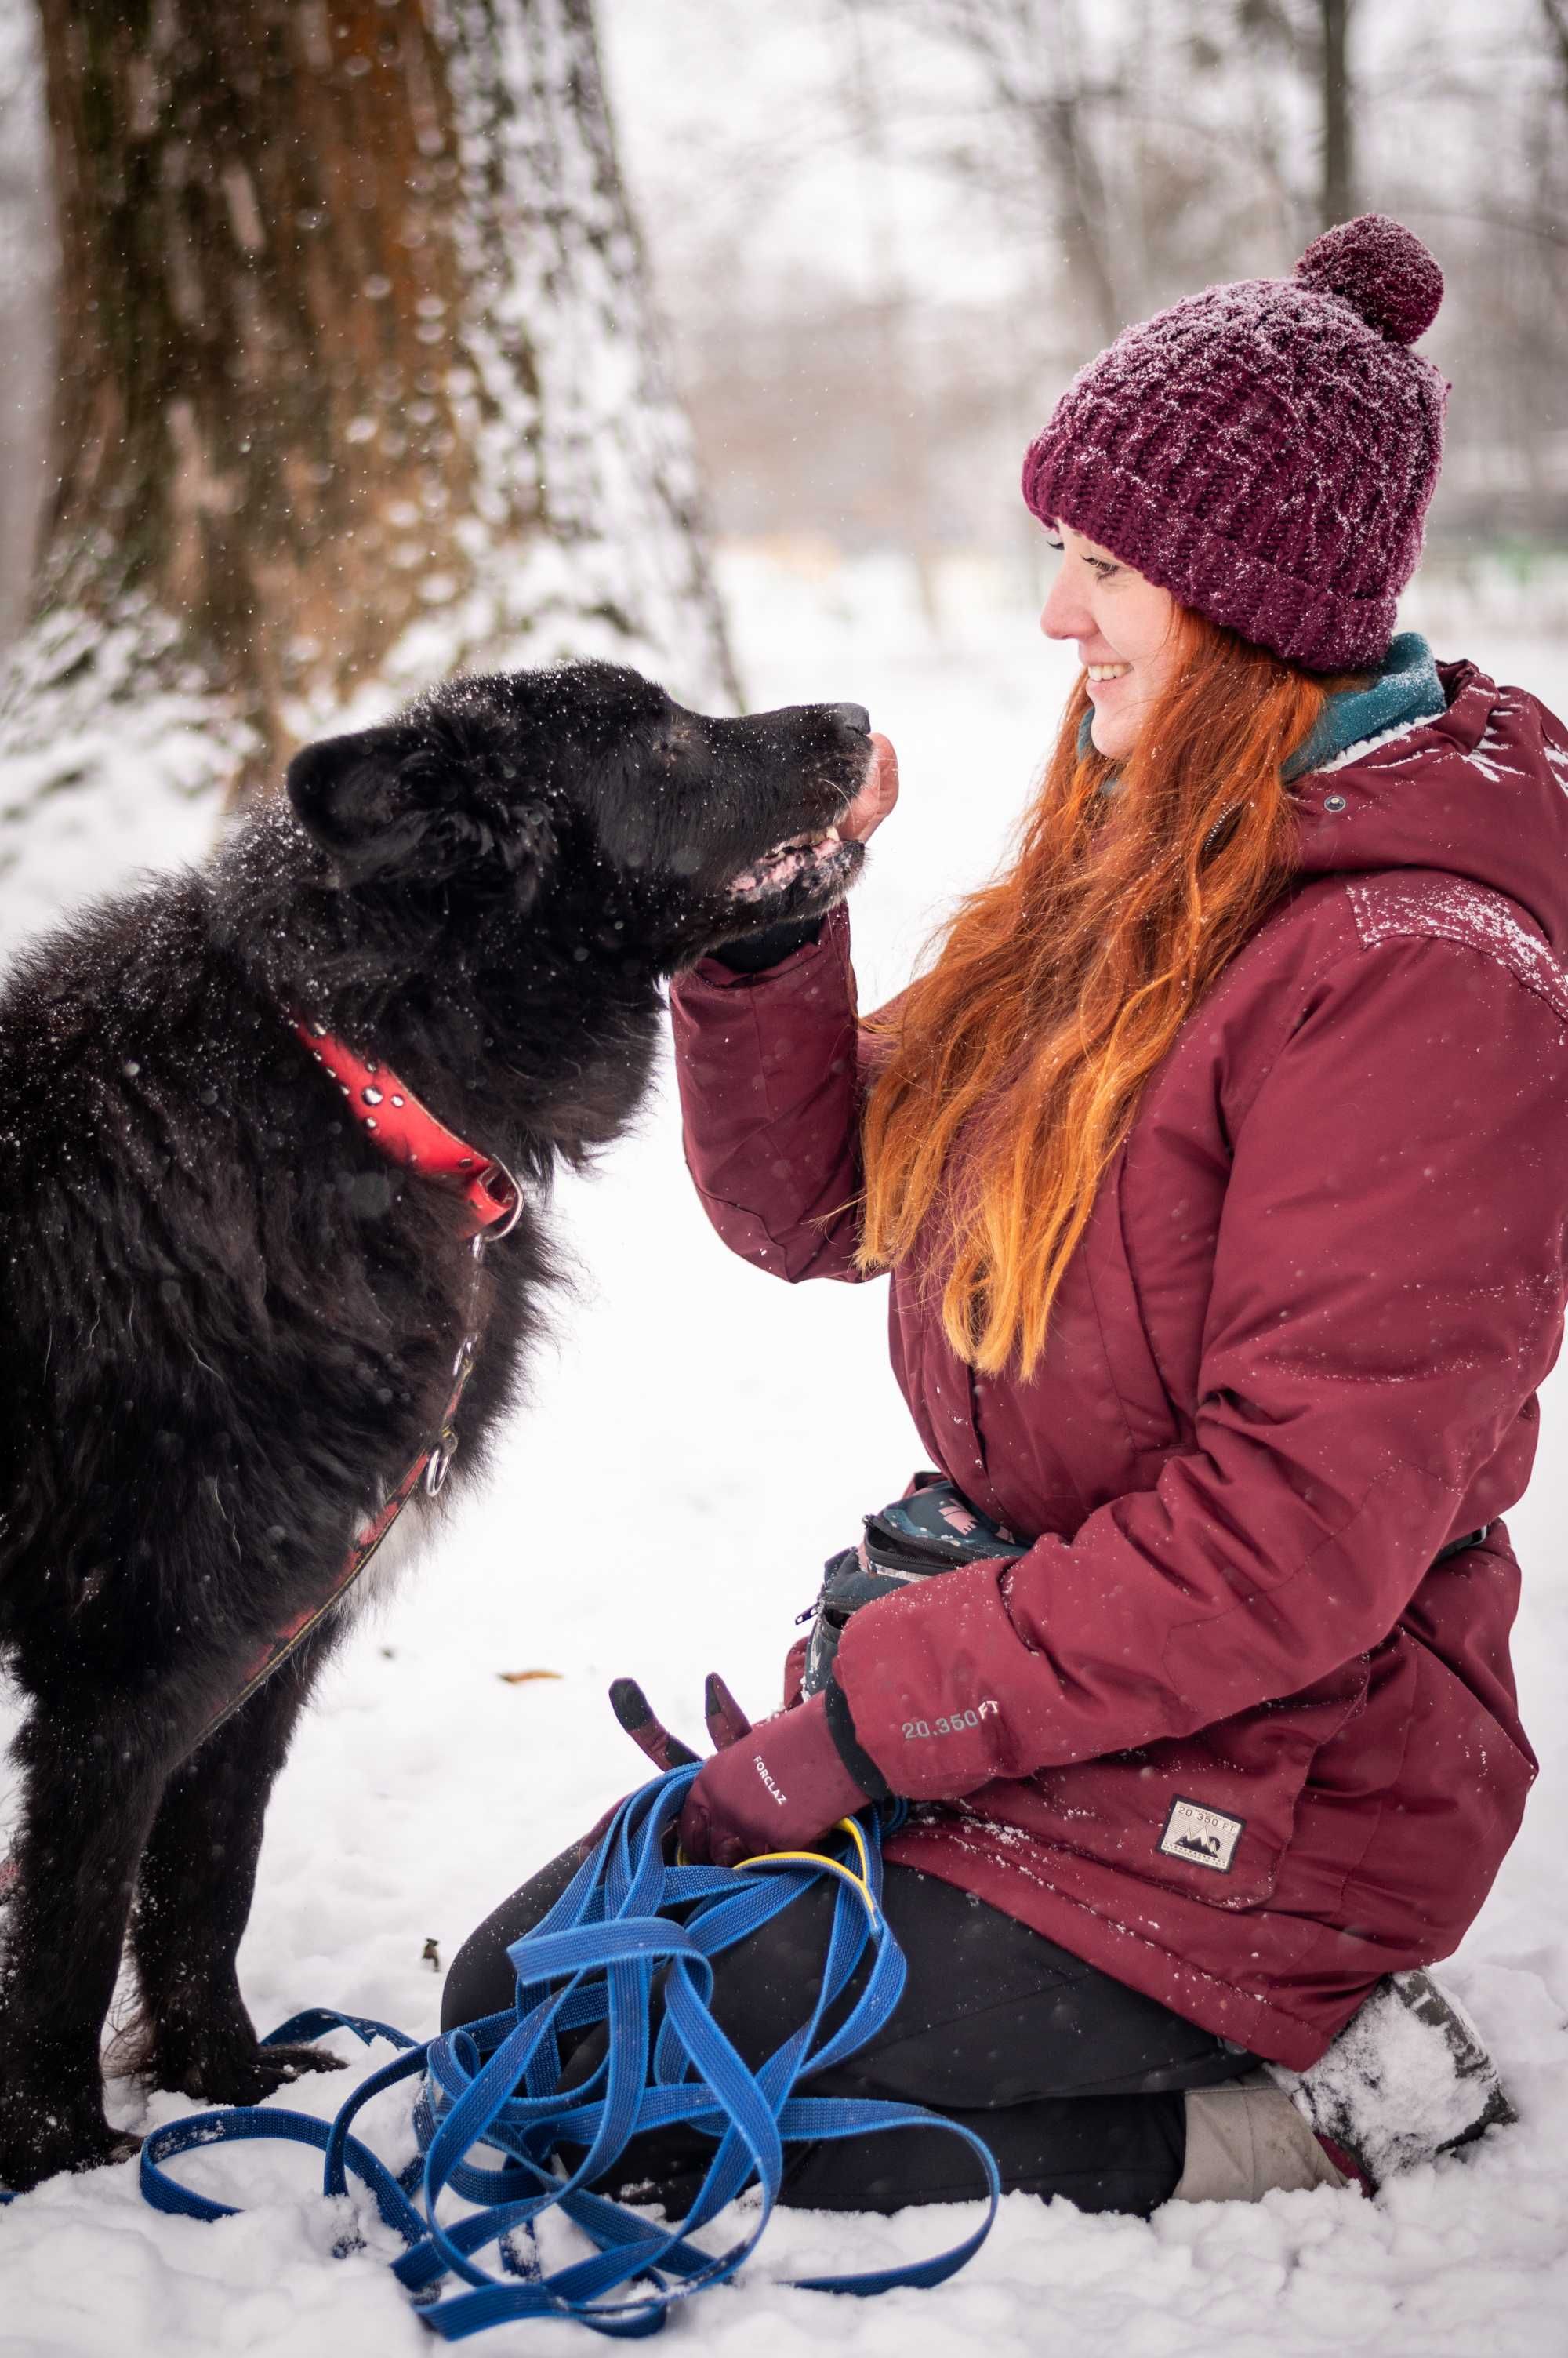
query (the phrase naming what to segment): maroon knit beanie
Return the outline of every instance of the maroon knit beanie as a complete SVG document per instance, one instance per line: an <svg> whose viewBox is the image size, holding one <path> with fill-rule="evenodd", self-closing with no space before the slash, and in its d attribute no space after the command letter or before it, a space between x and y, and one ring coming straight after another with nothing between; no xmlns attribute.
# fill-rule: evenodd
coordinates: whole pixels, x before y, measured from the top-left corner
<svg viewBox="0 0 1568 2358"><path fill-rule="evenodd" d="M1310 671L1354 670L1380 662L1392 634L1398 594L1415 568L1440 463L1446 383L1433 364L1406 350L1435 318L1444 283L1434 257L1411 232L1385 216L1366 215L1329 231L1308 246L1291 278L1247 280L1212 287L1129 329L1075 377L1023 461L1023 498L1044 522L1064 521L1199 612Z"/></svg>

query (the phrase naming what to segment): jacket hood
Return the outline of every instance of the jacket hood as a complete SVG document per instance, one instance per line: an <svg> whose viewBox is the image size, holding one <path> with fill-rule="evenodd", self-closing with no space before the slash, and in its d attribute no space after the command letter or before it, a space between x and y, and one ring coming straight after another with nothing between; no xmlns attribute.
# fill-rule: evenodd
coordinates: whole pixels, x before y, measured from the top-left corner
<svg viewBox="0 0 1568 2358"><path fill-rule="evenodd" d="M1498 685L1471 663L1435 665L1447 708L1433 716L1366 737L1301 774L1294 792L1302 812L1300 866L1303 875L1359 874L1401 869L1444 871L1509 897L1533 921L1558 957L1568 958L1568 729L1537 699L1519 687Z"/></svg>

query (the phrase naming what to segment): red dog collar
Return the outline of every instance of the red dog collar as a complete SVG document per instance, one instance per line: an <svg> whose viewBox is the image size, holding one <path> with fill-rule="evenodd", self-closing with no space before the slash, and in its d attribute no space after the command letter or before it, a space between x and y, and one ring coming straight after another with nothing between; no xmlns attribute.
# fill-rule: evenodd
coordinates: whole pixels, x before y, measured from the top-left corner
<svg viewBox="0 0 1568 2358"><path fill-rule="evenodd" d="M363 1059L314 1020L295 1016L292 1025L317 1062L337 1081L356 1120L385 1155L423 1177L455 1190L463 1197L475 1234L506 1234L520 1216L522 1198L516 1181L502 1163L485 1156L441 1123L388 1067L373 1060Z"/></svg>

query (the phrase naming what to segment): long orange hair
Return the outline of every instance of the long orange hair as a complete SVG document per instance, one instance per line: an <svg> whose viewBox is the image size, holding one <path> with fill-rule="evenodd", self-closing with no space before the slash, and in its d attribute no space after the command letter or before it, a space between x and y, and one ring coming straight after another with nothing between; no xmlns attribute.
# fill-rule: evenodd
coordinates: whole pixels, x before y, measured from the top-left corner
<svg viewBox="0 0 1568 2358"><path fill-rule="evenodd" d="M1089 699L1081 676L1009 869L967 899L935 939L934 962L871 1026L880 1068L863 1116L864 1213L860 1266L871 1271L905 1260L934 1213L927 1276L941 1284L942 1325L957 1353L981 1372L1033 1371L1042 1354L1054 1301L1106 1171L1128 1134L1141 1091L1197 1002L1280 896L1292 871L1295 822L1281 768L1310 735L1336 682L1308 675L1181 606L1173 612L1175 665L1110 794L1101 791L1116 764L1076 741Z"/></svg>

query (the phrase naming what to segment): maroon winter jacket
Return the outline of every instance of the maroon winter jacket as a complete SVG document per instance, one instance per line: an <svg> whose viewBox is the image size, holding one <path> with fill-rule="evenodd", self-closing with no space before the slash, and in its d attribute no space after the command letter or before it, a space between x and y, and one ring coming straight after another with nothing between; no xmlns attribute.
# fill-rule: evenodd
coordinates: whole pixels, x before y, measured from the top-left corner
<svg viewBox="0 0 1568 2358"><path fill-rule="evenodd" d="M1449 710L1301 780L1300 882L1227 969L1149 1084L1058 1297L1044 1361L1032 1379L979 1378L952 1354L916 1258L892 1279L892 1365L930 1458L989 1515L1035 1541L1020 1561L953 1571L863 1607L847 1626L837 1664L860 1740L914 1814L888 1855L973 1891L1108 1972L1269 2059L1310 2064L1381 1974L1448 1954L1477 1911L1519 1825L1535 1763L1519 1723L1508 1649L1519 1574L1500 1516L1524 1491L1537 1440L1536 1390L1557 1356L1568 1286L1568 734L1533 698L1461 665L1441 667ZM853 1277L860 1085L847 916L837 911L816 944L755 977L706 962L672 994L688 1161L712 1221L731 1249L783 1278ZM1437 1563L1445 1542L1486 1524L1485 1542Z"/></svg>

